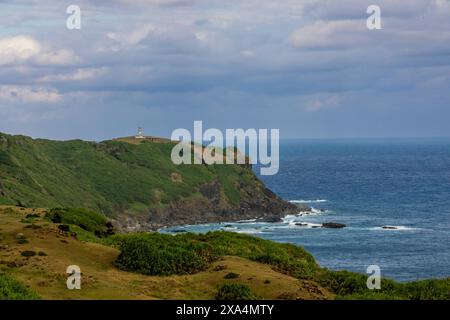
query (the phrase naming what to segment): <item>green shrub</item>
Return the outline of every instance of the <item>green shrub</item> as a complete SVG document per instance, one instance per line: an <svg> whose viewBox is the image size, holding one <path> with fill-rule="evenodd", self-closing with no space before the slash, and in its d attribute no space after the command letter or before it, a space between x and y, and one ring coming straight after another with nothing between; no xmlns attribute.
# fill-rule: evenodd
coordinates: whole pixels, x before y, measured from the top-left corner
<svg viewBox="0 0 450 320"><path fill-rule="evenodd" d="M62 223L71 225L75 225L86 231L90 232L94 234L98 237L105 237L114 233L112 226L104 215L86 209L64 208L54 208L49 211L46 216L54 223Z"/></svg>
<svg viewBox="0 0 450 320"><path fill-rule="evenodd" d="M0 273L0 300L32 300L39 299L39 296L35 293L27 288L22 284L4 273Z"/></svg>
<svg viewBox="0 0 450 320"><path fill-rule="evenodd" d="M137 272L150 275L191 274L206 269L216 258L210 245L198 242L187 242L180 237L153 233L151 234L138 234L114 236L112 242L116 244L120 248L121 252L115 263L117 267L124 270Z"/></svg>
<svg viewBox="0 0 450 320"><path fill-rule="evenodd" d="M397 292L398 292L409 299L414 300L450 300L450 278L445 279L437 279L416 281L402 284L397 288Z"/></svg>
<svg viewBox="0 0 450 320"><path fill-rule="evenodd" d="M396 300L400 299L405 300L431 300L438 299L442 300L450 299L450 279L445 279L425 280L405 283L401 283L385 278L381 279L381 288L378 290L371 290L366 287L367 275L360 274L347 271L331 271L323 269L319 272L317 278L317 282L331 291L337 294L337 299L372 300Z"/></svg>
<svg viewBox="0 0 450 320"><path fill-rule="evenodd" d="M247 235L222 231L210 232L204 234L189 234L177 235L189 241L200 241L210 244L214 249L215 254L219 256L237 256L251 260L271 265L276 269L282 272L293 276L299 278L309 279L314 277L316 273L320 268L313 257L301 247L295 245L278 243Z"/></svg>
<svg viewBox="0 0 450 320"><path fill-rule="evenodd" d="M34 251L27 250L22 252L21 251L21 255L25 257L32 257L36 255L36 252Z"/></svg>
<svg viewBox="0 0 450 320"><path fill-rule="evenodd" d="M239 278L239 274L232 272L230 272L226 274L224 278L227 279L234 279Z"/></svg>
<svg viewBox="0 0 450 320"><path fill-rule="evenodd" d="M257 300L259 297L253 294L248 286L241 284L223 284L219 289L215 297L218 300Z"/></svg>

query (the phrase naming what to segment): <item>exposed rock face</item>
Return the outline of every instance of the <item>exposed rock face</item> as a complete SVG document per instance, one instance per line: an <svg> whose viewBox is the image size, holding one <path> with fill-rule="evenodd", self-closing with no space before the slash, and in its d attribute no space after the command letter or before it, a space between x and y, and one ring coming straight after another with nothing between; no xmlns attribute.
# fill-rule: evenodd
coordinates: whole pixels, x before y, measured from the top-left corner
<svg viewBox="0 0 450 320"><path fill-rule="evenodd" d="M280 222L281 218L288 214L297 214L299 210L298 206L283 200L270 190L262 186L264 191L252 189L242 185L238 189L241 195L241 201L236 205L232 205L226 198L220 184L216 181L205 183L199 187L199 191L202 196L194 199L187 199L171 202L169 206L164 208L159 208L150 210L149 214L138 216L134 215L130 216L122 215L113 222L121 231L130 232L155 230L165 226L172 226L190 224L196 224L220 222L229 222L241 220L254 219L266 222ZM302 210L306 210L305 206Z"/></svg>
<svg viewBox="0 0 450 320"><path fill-rule="evenodd" d="M281 218L288 214L295 214L299 211L298 207L280 198L270 190L264 187L262 192L242 185L238 187L241 197L240 202L236 205L232 205L225 197L220 184L216 181L203 184L199 187L199 191L203 196L196 199L189 199L172 202L167 208L160 208L151 210L148 217L148 221L154 228L158 226L166 226L220 222L227 222L250 219L256 219L267 222L280 222Z"/></svg>

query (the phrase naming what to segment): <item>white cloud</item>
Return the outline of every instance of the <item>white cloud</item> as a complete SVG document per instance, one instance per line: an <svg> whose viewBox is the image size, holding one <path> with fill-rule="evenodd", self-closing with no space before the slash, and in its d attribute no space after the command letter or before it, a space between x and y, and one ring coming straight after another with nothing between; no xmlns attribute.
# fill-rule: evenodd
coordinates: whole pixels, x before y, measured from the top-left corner
<svg viewBox="0 0 450 320"><path fill-rule="evenodd" d="M0 100L4 100L12 102L33 103L52 103L60 101L62 97L57 90L44 88L34 88L27 86L11 86L8 85L4 86L0 86Z"/></svg>
<svg viewBox="0 0 450 320"><path fill-rule="evenodd" d="M363 33L368 30L366 28L366 20L340 20L336 21L318 21L313 24L305 26L296 30L291 36L290 39L291 44L296 47L310 49L320 49L332 47L350 46L355 44L369 41L368 37Z"/></svg>
<svg viewBox="0 0 450 320"><path fill-rule="evenodd" d="M71 51L63 49L63 50L44 52L36 56L35 60L38 64L45 65L72 65L77 63L81 60L76 56Z"/></svg>
<svg viewBox="0 0 450 320"><path fill-rule="evenodd" d="M157 28L150 24L146 24L137 27L132 30L128 30L125 32L111 32L107 34L107 37L120 43L123 45L134 45L138 44L152 33L156 32Z"/></svg>
<svg viewBox="0 0 450 320"><path fill-rule="evenodd" d="M340 99L338 95L331 95L322 99L315 99L311 100L306 103L306 111L312 112L319 111L325 109L337 107L340 103Z"/></svg>
<svg viewBox="0 0 450 320"><path fill-rule="evenodd" d="M107 71L106 66L101 68L82 68L75 70L75 72L68 74L63 74L49 75L42 77L37 80L40 82L48 82L71 81L79 81L91 79L104 75Z"/></svg>
<svg viewBox="0 0 450 320"><path fill-rule="evenodd" d="M31 61L41 65L68 65L76 63L80 60L73 52L64 49L60 50L51 50L45 47L32 37L24 35L17 36L0 38L0 65L6 65L20 63L28 61Z"/></svg>
<svg viewBox="0 0 450 320"><path fill-rule="evenodd" d="M198 1L196 0L121 0L119 1L128 4L140 4L159 5L165 6L182 5L191 5Z"/></svg>
<svg viewBox="0 0 450 320"><path fill-rule="evenodd" d="M0 39L0 64L9 64L18 61L23 61L35 56L40 53L42 49L40 44L32 38L27 36L15 36L17 37L12 37Z"/></svg>

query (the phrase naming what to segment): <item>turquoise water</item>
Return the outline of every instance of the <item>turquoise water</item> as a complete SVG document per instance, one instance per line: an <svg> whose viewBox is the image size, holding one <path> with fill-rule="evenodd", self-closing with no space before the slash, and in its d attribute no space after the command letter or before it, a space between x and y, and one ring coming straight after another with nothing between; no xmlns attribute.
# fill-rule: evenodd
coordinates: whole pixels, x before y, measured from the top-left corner
<svg viewBox="0 0 450 320"><path fill-rule="evenodd" d="M182 227L185 231L200 232L222 229L251 234L275 241L294 243L303 246L312 253L322 266L337 270L344 269L365 273L368 265L379 265L383 276L405 281L429 278L450 277L450 139L412 139L355 140L318 140L284 141L280 147L280 172L276 176L261 176L268 187L287 200L307 203L315 209L313 214L286 217L282 223L244 223L218 224ZM343 229L326 229L313 227L324 222L338 222L348 225ZM381 226L396 226L395 230L382 229ZM308 225L302 227L295 225L298 221Z"/></svg>

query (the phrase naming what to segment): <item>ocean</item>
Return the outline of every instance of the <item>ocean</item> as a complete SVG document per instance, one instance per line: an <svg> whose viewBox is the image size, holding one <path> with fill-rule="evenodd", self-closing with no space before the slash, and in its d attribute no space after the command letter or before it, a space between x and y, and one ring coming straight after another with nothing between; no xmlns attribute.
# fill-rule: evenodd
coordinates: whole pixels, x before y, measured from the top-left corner
<svg viewBox="0 0 450 320"><path fill-rule="evenodd" d="M382 276L401 281L408 281L431 278L444 278L450 276L450 139L347 139L325 140L296 140L282 141L280 148L280 170L277 175L260 177L269 188L286 200L307 204L313 208L313 213L285 217L281 223L259 223L253 222L184 226L180 228L190 232L206 232L212 230L226 230L250 234L275 241L292 243L302 246L312 253L321 266L336 270L348 270L366 274L368 265L378 265L381 269ZM346 224L344 229L314 228L324 222L336 222ZM392 226L396 229L383 229L382 226ZM306 224L299 227L296 223ZM260 170L255 166L255 173ZM174 231L169 228L166 232Z"/></svg>

